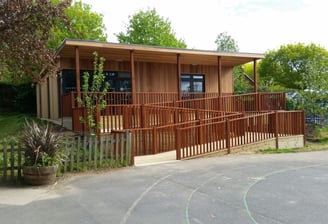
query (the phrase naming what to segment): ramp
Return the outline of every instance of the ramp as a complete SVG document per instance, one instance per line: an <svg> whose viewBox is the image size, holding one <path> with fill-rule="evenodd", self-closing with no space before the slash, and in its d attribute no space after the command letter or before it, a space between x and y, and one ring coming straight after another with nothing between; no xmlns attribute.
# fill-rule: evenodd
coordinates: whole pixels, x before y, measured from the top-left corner
<svg viewBox="0 0 328 224"><path fill-rule="evenodd" d="M158 164L179 161L177 160L176 159L176 152L175 150L167 152L156 154L155 155L137 156L135 158L135 166L142 166Z"/></svg>

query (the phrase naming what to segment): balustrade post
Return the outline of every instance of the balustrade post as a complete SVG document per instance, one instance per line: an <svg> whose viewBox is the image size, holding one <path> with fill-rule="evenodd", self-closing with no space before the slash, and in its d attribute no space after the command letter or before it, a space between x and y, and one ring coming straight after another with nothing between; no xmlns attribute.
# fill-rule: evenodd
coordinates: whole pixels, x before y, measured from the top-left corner
<svg viewBox="0 0 328 224"><path fill-rule="evenodd" d="M152 136L153 150L153 154L157 154L158 152L157 136L157 134L158 132L156 127L154 127L152 131Z"/></svg>
<svg viewBox="0 0 328 224"><path fill-rule="evenodd" d="M279 133L278 129L279 123L278 118L279 120L278 111L275 111L274 122L274 131L275 139L276 149L280 148L279 147L279 136L278 138Z"/></svg>
<svg viewBox="0 0 328 224"><path fill-rule="evenodd" d="M229 119L226 119L226 142L227 152L229 155L231 151L230 138L231 140L230 127L230 123Z"/></svg>
<svg viewBox="0 0 328 224"><path fill-rule="evenodd" d="M306 117L305 112L303 109L301 112L301 123L303 127L302 126L303 136L303 144L305 147L306 143L306 130L305 123Z"/></svg>
<svg viewBox="0 0 328 224"><path fill-rule="evenodd" d="M182 143L182 139L181 132L183 132L179 129L177 127L175 133L176 131L176 158L177 160L181 160L181 155Z"/></svg>

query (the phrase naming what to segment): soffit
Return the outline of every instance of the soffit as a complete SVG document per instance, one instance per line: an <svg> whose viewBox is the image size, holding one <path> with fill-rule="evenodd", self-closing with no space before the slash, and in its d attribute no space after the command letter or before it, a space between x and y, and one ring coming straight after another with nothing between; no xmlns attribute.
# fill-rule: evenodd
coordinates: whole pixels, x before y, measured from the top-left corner
<svg viewBox="0 0 328 224"><path fill-rule="evenodd" d="M103 42L74 40L65 40L61 46L57 51L56 55L62 58L75 58L75 50L77 46L79 49L80 59L84 59L93 60L93 51L97 51L100 56L104 57L108 61L130 61L130 52L133 51L135 61L138 62L169 63L177 64L177 56L179 53L181 64L214 65L217 65L219 55L221 59L222 66L235 66L247 63L252 61L255 59L260 59L265 56L262 54L236 53L231 53L211 51L205 51L182 49L166 48L140 45L120 44Z"/></svg>

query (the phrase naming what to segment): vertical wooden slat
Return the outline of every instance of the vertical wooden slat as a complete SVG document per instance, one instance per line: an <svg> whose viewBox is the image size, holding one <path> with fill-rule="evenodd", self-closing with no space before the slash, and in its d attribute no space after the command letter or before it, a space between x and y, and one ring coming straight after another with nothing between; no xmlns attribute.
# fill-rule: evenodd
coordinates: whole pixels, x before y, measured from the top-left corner
<svg viewBox="0 0 328 224"><path fill-rule="evenodd" d="M18 153L18 169L17 174L18 172L18 178L20 179L22 176L22 154L24 151L22 147L22 144L19 144L18 147L17 151Z"/></svg>
<svg viewBox="0 0 328 224"><path fill-rule="evenodd" d="M7 162L8 162L7 159L7 145L5 145L3 151L3 180L6 181L7 179L7 165L8 167Z"/></svg>
<svg viewBox="0 0 328 224"><path fill-rule="evenodd" d="M103 158L104 150L104 146L105 138L107 137L107 133L105 136L100 136L99 141L99 163L100 167L102 166Z"/></svg>
<svg viewBox="0 0 328 224"><path fill-rule="evenodd" d="M120 152L120 158L121 156L120 161L123 166L124 164L125 159L126 161L126 155L125 150L126 152L125 144L124 133L120 132L119 134Z"/></svg>
<svg viewBox="0 0 328 224"><path fill-rule="evenodd" d="M93 147L94 155L94 159L93 157L94 161L94 166L95 170L97 167L98 157L97 153L98 155L98 136L93 136L94 138L94 149Z"/></svg>
<svg viewBox="0 0 328 224"><path fill-rule="evenodd" d="M109 158L109 140L110 134L108 134L107 136L106 134L105 143L105 148L104 157L107 161Z"/></svg>
<svg viewBox="0 0 328 224"><path fill-rule="evenodd" d="M279 147L279 135L278 137L279 133L279 116L278 111L275 111L274 122L274 126L275 130L274 128L275 144L277 150Z"/></svg>
<svg viewBox="0 0 328 224"><path fill-rule="evenodd" d="M157 137L158 132L156 127L155 126L152 130L152 141L153 145L152 143L153 148L152 146L153 150L153 154L157 154L158 152L158 145L157 141L158 135Z"/></svg>
<svg viewBox="0 0 328 224"><path fill-rule="evenodd" d="M131 153L130 140L130 136L128 131L125 131L124 134L125 145L126 151L126 160L128 165L132 165L131 158Z"/></svg>
<svg viewBox="0 0 328 224"><path fill-rule="evenodd" d="M182 148L181 144L182 134L181 130L177 128L175 132L176 132L176 157L177 160L181 160L181 148Z"/></svg>
<svg viewBox="0 0 328 224"><path fill-rule="evenodd" d="M108 148L109 146L110 160L110 164L112 167L114 160L114 147L115 149L114 144L114 133L111 133L109 136L109 143Z"/></svg>
<svg viewBox="0 0 328 224"><path fill-rule="evenodd" d="M115 147L115 161L118 161L119 159L119 140L118 136L119 138L118 134L115 134L115 139L114 143Z"/></svg>
<svg viewBox="0 0 328 224"><path fill-rule="evenodd" d="M228 118L226 121L226 143L227 153L230 154L231 147L230 144L231 135L230 134L230 122Z"/></svg>
<svg viewBox="0 0 328 224"><path fill-rule="evenodd" d="M80 162L80 158L81 142L81 138L79 135L77 138L73 138L77 140L77 145L76 143L77 148L76 163L76 170L79 171L79 167L81 163Z"/></svg>
<svg viewBox="0 0 328 224"><path fill-rule="evenodd" d="M70 151L71 158L70 159L69 171L73 171L74 167L74 159L75 159L74 157L76 144L75 139L70 140L72 141L70 145L71 150ZM77 151L79 151L78 149Z"/></svg>
<svg viewBox="0 0 328 224"><path fill-rule="evenodd" d="M12 182L14 179L15 161L14 158L15 158L14 154L15 152L15 147L14 142L11 142L10 145L10 178Z"/></svg>

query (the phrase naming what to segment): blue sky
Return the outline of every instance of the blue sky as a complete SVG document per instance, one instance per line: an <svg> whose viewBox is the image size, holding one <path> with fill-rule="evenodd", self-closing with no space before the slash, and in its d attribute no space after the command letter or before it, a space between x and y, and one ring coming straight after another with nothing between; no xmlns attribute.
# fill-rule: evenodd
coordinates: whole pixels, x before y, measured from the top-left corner
<svg viewBox="0 0 328 224"><path fill-rule="evenodd" d="M307 44L312 42L322 46L328 50L328 31L325 24L328 20L328 1L324 0L201 0L115 0L82 0L83 2L91 5L93 10L98 12L104 15L104 22L106 26L109 42L117 42L115 34L125 30L130 16L140 11L155 8L159 15L167 19L171 22L171 26L177 37L185 40L188 48L208 50L215 50L216 46L214 42L218 34L222 32L226 32L234 38L237 42L241 52L260 53L264 53L269 50L273 50L290 43L302 43Z"/></svg>

